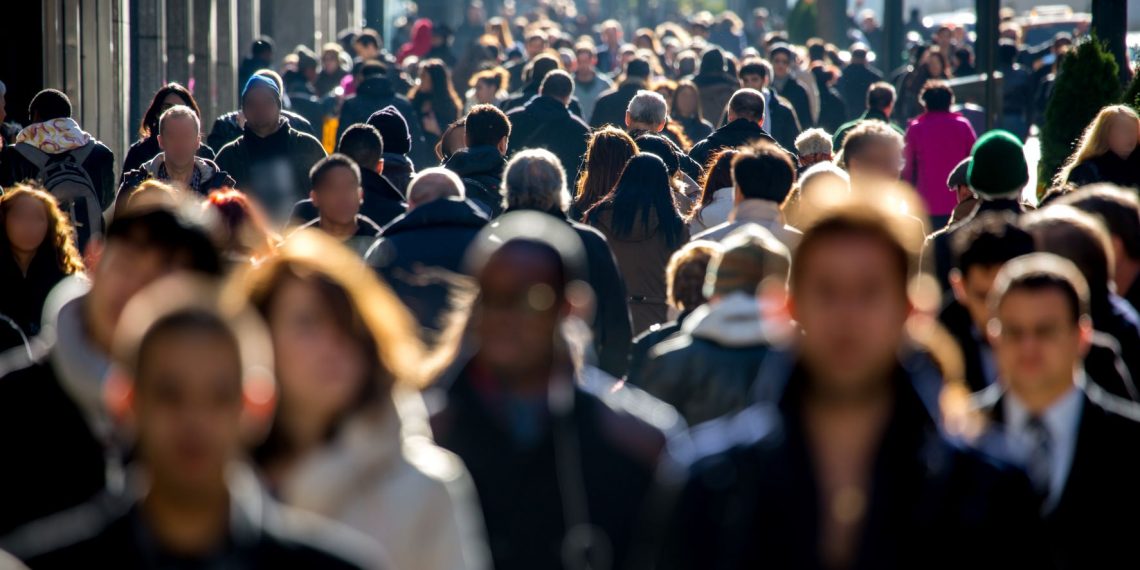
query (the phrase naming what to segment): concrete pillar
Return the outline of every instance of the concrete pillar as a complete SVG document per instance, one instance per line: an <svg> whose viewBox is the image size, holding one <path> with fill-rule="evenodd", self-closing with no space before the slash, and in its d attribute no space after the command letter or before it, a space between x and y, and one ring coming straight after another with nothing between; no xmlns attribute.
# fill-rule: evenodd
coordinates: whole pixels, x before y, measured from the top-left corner
<svg viewBox="0 0 1140 570"><path fill-rule="evenodd" d="M176 81L188 86L192 72L190 68L191 44L192 38L191 31L192 21L190 0L166 0L167 72L168 81Z"/></svg>
<svg viewBox="0 0 1140 570"><path fill-rule="evenodd" d="M192 75L194 80L193 92L201 111L203 121L210 125L216 115L217 97L215 51L216 0L193 0L192 5L192 55Z"/></svg>
<svg viewBox="0 0 1140 570"><path fill-rule="evenodd" d="M356 28L360 26L362 19L360 0L336 0L336 11L335 34L347 28Z"/></svg>
<svg viewBox="0 0 1140 570"><path fill-rule="evenodd" d="M241 0L216 0L216 76L215 81L216 105L208 123L203 116L204 129L208 129L215 117L237 107L237 70L240 60L238 56L239 45L237 41L238 35L238 5L247 3Z"/></svg>
<svg viewBox="0 0 1140 570"><path fill-rule="evenodd" d="M129 123L136 124L140 121L153 95L166 81L166 71L165 4L161 2L133 2L134 10L133 14L132 60L130 97L131 101Z"/></svg>
<svg viewBox="0 0 1140 570"><path fill-rule="evenodd" d="M236 5L236 36L237 62L249 55L249 49L254 39L262 34L261 27L261 0L229 0Z"/></svg>
<svg viewBox="0 0 1140 570"><path fill-rule="evenodd" d="M292 52L297 45L302 44L315 49L315 43L316 33L318 29L315 20L316 10L314 0L275 0L270 18L272 22L272 37L276 44L275 56L277 63L288 53Z"/></svg>

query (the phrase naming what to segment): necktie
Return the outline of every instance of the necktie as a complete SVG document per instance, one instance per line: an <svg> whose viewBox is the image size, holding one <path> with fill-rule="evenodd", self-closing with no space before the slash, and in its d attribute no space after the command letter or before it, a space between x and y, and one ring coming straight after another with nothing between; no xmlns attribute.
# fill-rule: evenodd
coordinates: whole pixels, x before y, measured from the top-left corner
<svg viewBox="0 0 1140 570"><path fill-rule="evenodd" d="M1047 428L1040 417L1034 416L1028 420L1026 427L1029 448L1026 465L1029 476L1037 493L1043 500L1047 499L1050 493L1050 485L1052 474L1052 439Z"/></svg>

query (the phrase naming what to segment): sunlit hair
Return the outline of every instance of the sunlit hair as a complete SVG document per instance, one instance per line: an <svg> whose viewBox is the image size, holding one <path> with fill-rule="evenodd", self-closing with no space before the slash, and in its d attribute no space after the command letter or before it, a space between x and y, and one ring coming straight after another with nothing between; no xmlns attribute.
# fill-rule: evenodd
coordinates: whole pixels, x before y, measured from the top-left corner
<svg viewBox="0 0 1140 570"><path fill-rule="evenodd" d="M124 207L130 209L142 207L147 207L157 204L174 206L178 204L180 193L177 187L169 183L153 179L149 179L138 185L128 196Z"/></svg>
<svg viewBox="0 0 1140 570"><path fill-rule="evenodd" d="M612 126L607 126L594 132L591 137L576 191L575 200L579 209L584 212L608 194L616 184L628 160L638 152L638 147L627 132Z"/></svg>
<svg viewBox="0 0 1140 570"><path fill-rule="evenodd" d="M265 315L284 282L294 279L313 284L330 305L330 311L339 318L335 319L351 337L368 341L366 353L376 352L374 377L384 392L397 385L420 386L418 368L423 348L418 339L413 318L403 304L387 284L379 280L374 271L361 261L355 253L334 239L317 230L301 229L294 233L269 257L246 272L239 280L251 304Z"/></svg>
<svg viewBox="0 0 1140 570"><path fill-rule="evenodd" d="M1082 135L1074 153L1070 156L1054 179L1054 184L1059 184L1067 182L1073 169L1082 163L1105 154L1109 151L1108 133L1114 119L1120 118L1126 120L1131 120L1137 131L1138 140L1140 137L1140 117L1135 110L1126 105L1111 105L1103 108L1085 129Z"/></svg>
<svg viewBox="0 0 1140 570"><path fill-rule="evenodd" d="M696 85L690 80L684 79L677 83L676 87L673 93L670 108L670 114L676 118L695 118L700 121L704 119L701 106L700 92ZM693 113L689 115L682 115L678 108L677 103L683 91L687 91L692 93L695 101L694 106Z"/></svg>
<svg viewBox="0 0 1140 570"><path fill-rule="evenodd" d="M221 234L219 242L226 253L247 255L254 260L273 253L281 239L269 227L263 212L241 191L230 188L223 188L211 192L203 204L203 209L215 213L218 218L218 229Z"/></svg>
<svg viewBox="0 0 1140 570"><path fill-rule="evenodd" d="M721 248L717 242L703 240L690 241L671 256L666 268L666 276L667 298L670 305L680 311L691 310L705 303L707 299L704 295L704 286L708 266L712 258Z"/></svg>
<svg viewBox="0 0 1140 570"><path fill-rule="evenodd" d="M704 209L714 202L716 190L733 186L731 167L732 159L740 153L736 148L725 148L715 153L709 160L705 168L701 183L702 191L699 204L691 213L688 221L701 220L701 214Z"/></svg>
<svg viewBox="0 0 1140 570"><path fill-rule="evenodd" d="M75 231L68 218L60 208L56 198L47 192L29 184L22 183L8 188L0 198L0 251L10 251L11 247L7 233L7 215L20 199L32 199L39 202L47 214L48 228L45 237L36 254L49 255L55 259L60 270L68 275L84 271L84 264L75 244Z"/></svg>
<svg viewBox="0 0 1140 570"><path fill-rule="evenodd" d="M197 116L201 115L199 107L193 96L187 88L176 82L172 82L159 89L155 94L140 123L139 130L139 136L144 138L153 134L157 134L158 130L160 117L163 113L162 105L167 96L174 94L183 100L182 104L190 108Z"/></svg>

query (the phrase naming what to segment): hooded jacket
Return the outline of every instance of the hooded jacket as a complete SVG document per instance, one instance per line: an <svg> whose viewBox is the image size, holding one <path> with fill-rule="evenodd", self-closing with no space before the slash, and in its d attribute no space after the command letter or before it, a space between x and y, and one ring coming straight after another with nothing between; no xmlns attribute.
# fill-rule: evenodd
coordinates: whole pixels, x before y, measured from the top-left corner
<svg viewBox="0 0 1140 570"><path fill-rule="evenodd" d="M590 131L589 126L578 117L573 115L561 101L547 96L537 96L520 109L513 110L508 115L512 128L509 142L508 155L512 155L520 150L528 148L544 148L552 152L560 161L565 171L568 187L575 188L580 166L586 153Z"/></svg>
<svg viewBox="0 0 1140 570"><path fill-rule="evenodd" d="M286 504L319 514L352 527L380 543L396 568L419 568L425 570L485 569L488 559L482 517L471 478L459 457L435 445L432 440L426 407L420 393L397 389L374 410L366 410L350 420L330 443L304 458L286 475L280 487L281 500Z"/></svg>
<svg viewBox="0 0 1140 570"><path fill-rule="evenodd" d="M133 191L146 180L154 179L166 182L170 178L163 178L165 157L165 153L160 153L141 165L138 169L124 173L116 195L115 203L117 207L122 207ZM223 171L210 159L195 157L194 168L197 173L195 177L199 182L198 186L190 189L202 196L208 195L211 191L227 186L232 187L236 185L236 181L227 173Z"/></svg>
<svg viewBox="0 0 1140 570"><path fill-rule="evenodd" d="M0 186L7 187L28 179L36 179L40 170L19 152L16 145L27 144L49 155L57 156L74 151L90 143L94 147L80 166L87 172L102 208L108 207L113 200L116 186L114 173L115 157L111 150L88 133L82 130L76 121L70 118L60 118L30 125L18 133L15 144L5 146L0 152Z"/></svg>
<svg viewBox="0 0 1140 570"><path fill-rule="evenodd" d="M349 126L360 123L365 123L373 113L390 105L396 108L407 121L413 141L413 147L421 140L422 136L419 132L419 122L412 119L416 116L409 100L403 95L396 93L391 81L388 77L381 75L366 78L357 85L355 94L346 99L342 105L337 132L337 141Z"/></svg>
<svg viewBox="0 0 1140 570"><path fill-rule="evenodd" d="M465 184L466 198L476 204L487 215L492 218L501 214L503 209L501 188L506 159L495 146L481 145L458 150L442 166L458 174Z"/></svg>
<svg viewBox="0 0 1140 570"><path fill-rule="evenodd" d="M216 119L206 142L209 147L216 153L220 154L221 149L227 144L236 140L241 137L244 131L244 127L239 125L238 119L241 109L224 114ZM299 114L287 109L281 109L281 116L288 120L290 126L297 131L317 137L318 133L310 122Z"/></svg>
<svg viewBox="0 0 1140 570"><path fill-rule="evenodd" d="M680 332L651 348L641 376L643 389L676 408L691 426L746 408L752 402L751 393L762 361L769 351L769 332L761 317L761 305L755 297L737 291L717 301L698 307L681 325Z"/></svg>
<svg viewBox="0 0 1140 570"><path fill-rule="evenodd" d="M219 167L232 175L241 190L257 199L273 220L280 222L286 220L294 203L307 196L310 189L309 171L315 163L327 155L318 139L291 128L287 120L282 119L277 130L265 137L258 136L247 126L242 136L224 147L218 152L217 163Z"/></svg>

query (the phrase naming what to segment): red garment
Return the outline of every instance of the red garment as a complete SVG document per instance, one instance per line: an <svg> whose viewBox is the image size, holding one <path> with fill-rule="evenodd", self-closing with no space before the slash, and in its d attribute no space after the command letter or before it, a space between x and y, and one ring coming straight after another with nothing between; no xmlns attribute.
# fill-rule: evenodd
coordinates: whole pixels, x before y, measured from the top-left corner
<svg viewBox="0 0 1140 570"><path fill-rule="evenodd" d="M432 45L433 24L431 20L426 18L422 18L414 22L410 41L402 45L397 55L398 62L402 64L407 57L414 56L421 58L430 52Z"/></svg>
<svg viewBox="0 0 1140 570"><path fill-rule="evenodd" d="M924 113L910 122L906 132L905 165L902 176L903 180L915 186L926 205L930 216L949 216L957 205L956 193L947 187L948 176L958 164L968 156L977 137L969 121L957 113L938 111Z"/></svg>

